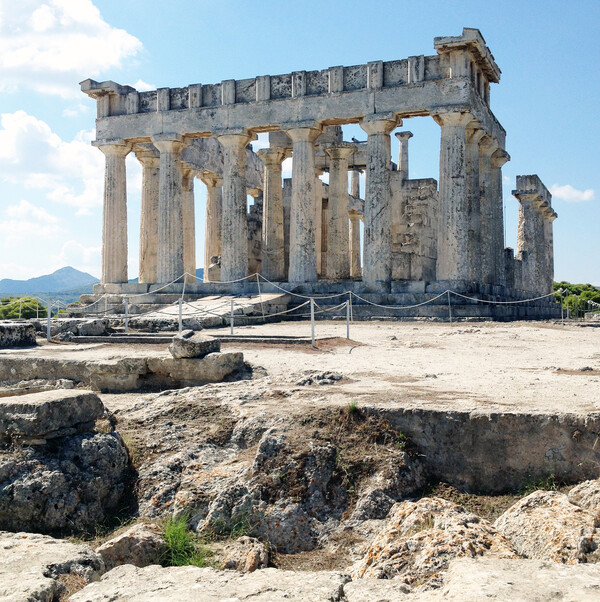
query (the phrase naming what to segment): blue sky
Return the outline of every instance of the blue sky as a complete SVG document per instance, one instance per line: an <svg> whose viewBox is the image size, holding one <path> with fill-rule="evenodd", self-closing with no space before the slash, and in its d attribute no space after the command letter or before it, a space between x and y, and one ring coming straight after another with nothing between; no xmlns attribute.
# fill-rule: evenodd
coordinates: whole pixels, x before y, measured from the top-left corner
<svg viewBox="0 0 600 602"><path fill-rule="evenodd" d="M510 195L517 174L537 173L554 194L553 204L560 217L554 222L556 279L600 284L600 177L598 145L600 129L596 100L600 97L600 0L580 0L576 2L505 0L501 2L444 0L379 2L335 1L285 1L173 0L166 2L139 0L0 0L0 278L30 278L69 264L99 276L103 171L103 154L88 144L94 137L95 102L80 93L78 82L84 79L113 80L142 89L218 82L222 80L395 59L421 54L434 54L433 37L460 34L463 27L479 27L503 73L500 85L492 85L490 106L507 131L507 150L513 159L504 167L507 246L516 246L517 201ZM402 128L412 130L410 166L412 177L438 177L439 128L430 117L406 120ZM128 158L130 277L137 275L137 264L141 169L133 157ZM198 266L202 265L204 186L196 181ZM365 138L362 132L346 128L345 134Z"/></svg>

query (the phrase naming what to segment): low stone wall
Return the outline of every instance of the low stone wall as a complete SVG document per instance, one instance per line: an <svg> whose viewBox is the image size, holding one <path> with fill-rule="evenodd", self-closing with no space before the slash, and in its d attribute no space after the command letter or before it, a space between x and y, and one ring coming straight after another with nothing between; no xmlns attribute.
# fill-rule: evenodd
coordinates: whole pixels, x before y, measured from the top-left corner
<svg viewBox="0 0 600 602"><path fill-rule="evenodd" d="M36 345L36 333L33 324L27 323L0 322L0 348L6 348L28 346Z"/></svg>
<svg viewBox="0 0 600 602"><path fill-rule="evenodd" d="M518 488L552 475L559 481L573 483L598 477L600 462L600 412L593 412L583 415L571 413L512 413L439 411L422 409L399 409L395 410L379 410L393 426L410 438L416 445L431 476L472 492L498 493Z"/></svg>

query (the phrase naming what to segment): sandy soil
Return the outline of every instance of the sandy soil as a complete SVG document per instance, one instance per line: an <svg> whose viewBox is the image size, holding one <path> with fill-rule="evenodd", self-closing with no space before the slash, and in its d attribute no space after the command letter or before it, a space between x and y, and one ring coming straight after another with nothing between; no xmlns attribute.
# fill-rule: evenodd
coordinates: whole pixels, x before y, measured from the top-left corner
<svg viewBox="0 0 600 602"><path fill-rule="evenodd" d="M359 322L351 325L351 341L345 340L346 325L339 322L318 322L316 326L317 350L308 344L286 344L238 342L222 344L222 351L242 351L247 361L266 370L269 379L260 386L274 388L274 394L249 400L248 404L254 406L280 404L282 411L291 399L302 398L315 405L345 403L352 399L363 405L418 407L463 411L566 412L585 413L600 410L600 328L545 323L517 322L511 323ZM24 354L31 357L50 357L88 361L167 354L165 345L91 345L49 344L34 349L0 351L0 362L3 355ZM235 335L293 335L310 337L310 322L295 322L241 327L235 329ZM343 380L327 385L297 386L307 373L330 371L342 373ZM204 330L207 334L226 335L228 329ZM231 387L228 383L217 387Z"/></svg>

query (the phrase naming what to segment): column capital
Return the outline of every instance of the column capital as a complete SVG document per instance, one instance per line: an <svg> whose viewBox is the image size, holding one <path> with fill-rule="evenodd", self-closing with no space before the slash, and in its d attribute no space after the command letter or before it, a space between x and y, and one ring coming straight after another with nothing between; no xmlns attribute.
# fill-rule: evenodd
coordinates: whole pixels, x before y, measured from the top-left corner
<svg viewBox="0 0 600 602"><path fill-rule="evenodd" d="M281 126L292 141L293 143L298 142L314 142L321 134L323 130L316 122L308 122L299 122L283 124Z"/></svg>
<svg viewBox="0 0 600 602"><path fill-rule="evenodd" d="M413 133L409 131L402 131L400 132L396 132L395 135L399 141L403 142L408 140L413 137Z"/></svg>
<svg viewBox="0 0 600 602"><path fill-rule="evenodd" d="M159 167L159 153L155 147L150 143L134 144L133 151L139 162L145 167L155 168Z"/></svg>
<svg viewBox="0 0 600 602"><path fill-rule="evenodd" d="M468 144L479 145L480 141L486 136L486 132L473 122L473 123L468 125L466 129L466 140Z"/></svg>
<svg viewBox="0 0 600 602"><path fill-rule="evenodd" d="M256 153L258 156L266 166L276 166L281 164L286 157L286 150L283 148L266 148L260 149Z"/></svg>
<svg viewBox="0 0 600 602"><path fill-rule="evenodd" d="M171 134L160 134L152 137L152 142L157 149L161 152L177 152L182 150L184 146L184 140L181 135L169 133Z"/></svg>
<svg viewBox="0 0 600 602"><path fill-rule="evenodd" d="M500 168L511 159L509 154L502 148L498 148L492 155L492 167L496 168Z"/></svg>
<svg viewBox="0 0 600 602"><path fill-rule="evenodd" d="M132 149L132 144L122 139L111 139L107 140L100 140L92 141L92 146L98 148L107 156L126 156Z"/></svg>
<svg viewBox="0 0 600 602"><path fill-rule="evenodd" d="M470 112L465 110L458 109L456 110L448 110L431 113L434 120L441 126L459 126L466 127L474 118Z"/></svg>
<svg viewBox="0 0 600 602"><path fill-rule="evenodd" d="M349 159L356 151L356 145L352 143L344 142L340 142L336 143L328 143L321 145L321 148L329 155L332 160L338 160Z"/></svg>
<svg viewBox="0 0 600 602"><path fill-rule="evenodd" d="M532 203L536 201L541 198L538 192L534 190L513 190L512 195L516 197L522 203L526 202L530 202Z"/></svg>
<svg viewBox="0 0 600 602"><path fill-rule="evenodd" d="M479 147L480 155L490 158L493 154L499 147L498 142L493 138L487 134L483 137L482 137L479 143Z"/></svg>
<svg viewBox="0 0 600 602"><path fill-rule="evenodd" d="M208 187L218 187L222 186L223 182L222 178L219 177L216 173L208 171L203 171L199 177L204 184Z"/></svg>
<svg viewBox="0 0 600 602"><path fill-rule="evenodd" d="M361 128L369 135L380 134L389 135L394 128L402 125L402 120L397 118L391 113L382 113L380 114L371 114L364 117L359 124Z"/></svg>
<svg viewBox="0 0 600 602"><path fill-rule="evenodd" d="M216 134L215 136L222 146L229 148L237 149L245 148L249 143L252 138L250 134L233 132L226 130L221 133Z"/></svg>

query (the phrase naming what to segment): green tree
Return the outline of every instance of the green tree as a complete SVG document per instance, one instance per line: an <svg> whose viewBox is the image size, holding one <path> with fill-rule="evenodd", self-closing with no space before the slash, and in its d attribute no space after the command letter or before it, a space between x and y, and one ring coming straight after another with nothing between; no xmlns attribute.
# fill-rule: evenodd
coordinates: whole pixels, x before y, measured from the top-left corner
<svg viewBox="0 0 600 602"><path fill-rule="evenodd" d="M44 304L33 297L26 296L24 297L7 297L0 299L0 320L13 320L21 318L25 319L32 318L45 318L47 315L47 310Z"/></svg>

